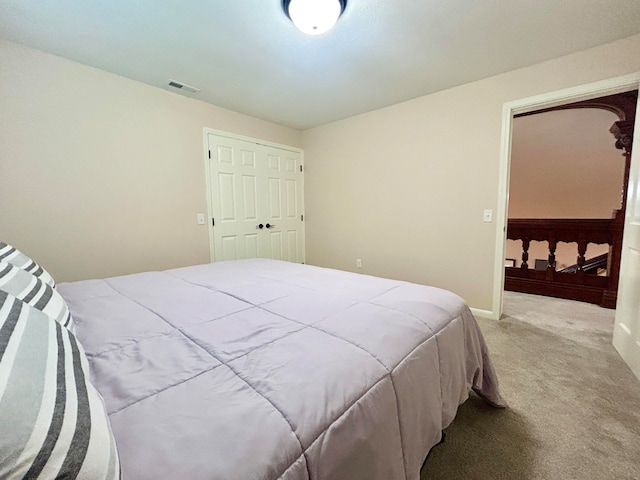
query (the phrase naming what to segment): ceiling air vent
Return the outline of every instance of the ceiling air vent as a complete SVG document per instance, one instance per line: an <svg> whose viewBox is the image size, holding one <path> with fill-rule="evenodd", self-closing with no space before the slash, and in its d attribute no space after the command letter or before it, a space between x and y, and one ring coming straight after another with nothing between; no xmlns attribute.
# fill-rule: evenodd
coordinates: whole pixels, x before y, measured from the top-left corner
<svg viewBox="0 0 640 480"><path fill-rule="evenodd" d="M194 94L199 93L200 89L194 87L187 84L186 84L172 80L169 80L168 85L168 86L181 90L181 91L190 93Z"/></svg>

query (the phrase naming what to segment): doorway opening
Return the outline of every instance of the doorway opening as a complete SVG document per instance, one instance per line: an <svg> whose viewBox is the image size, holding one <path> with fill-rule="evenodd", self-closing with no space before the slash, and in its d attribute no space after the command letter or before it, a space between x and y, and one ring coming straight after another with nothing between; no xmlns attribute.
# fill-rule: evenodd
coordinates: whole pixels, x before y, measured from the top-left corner
<svg viewBox="0 0 640 480"><path fill-rule="evenodd" d="M640 72L627 75L547 93L531 97L508 102L503 105L501 147L498 186L498 199L496 217L496 239L494 265L494 282L491 318L498 320L503 312L503 297L505 278L505 262L508 202L511 152L511 138L514 116L577 102L591 100L595 98L636 90L640 85ZM633 166L638 162L632 160L632 177L637 166Z"/></svg>
<svg viewBox="0 0 640 480"><path fill-rule="evenodd" d="M505 267L505 290L587 302L613 309L616 304L633 135L638 91L634 90L578 101L515 115L512 122L511 160Z"/></svg>

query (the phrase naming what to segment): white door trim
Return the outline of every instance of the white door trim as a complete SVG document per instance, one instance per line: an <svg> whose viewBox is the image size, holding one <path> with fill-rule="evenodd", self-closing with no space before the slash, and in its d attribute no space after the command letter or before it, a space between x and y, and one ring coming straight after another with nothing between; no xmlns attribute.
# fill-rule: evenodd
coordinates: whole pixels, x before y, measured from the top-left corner
<svg viewBox="0 0 640 480"><path fill-rule="evenodd" d="M206 195L208 218L208 235L210 255L210 262L213 262L215 258L214 245L214 235L212 222L213 214L212 195L212 190L209 165L209 149L208 138L209 134L225 137L294 152L300 154L300 165L304 166L304 151L300 148L268 141L252 137L236 134L207 127L203 127L203 152L206 188ZM301 211L303 216L305 211L304 204L304 174L301 181ZM305 225L303 221L302 229L303 245L306 245L305 232ZM303 248L302 255L302 262L306 264L306 248Z"/></svg>
<svg viewBox="0 0 640 480"><path fill-rule="evenodd" d="M636 73L547 93L510 102L503 104L502 125L502 132L500 158L498 190L498 199L496 219L496 239L493 294L491 318L498 321L502 313L504 281L504 260L506 244L506 231L508 202L512 123L514 115L574 102L586 100L640 88L640 71Z"/></svg>

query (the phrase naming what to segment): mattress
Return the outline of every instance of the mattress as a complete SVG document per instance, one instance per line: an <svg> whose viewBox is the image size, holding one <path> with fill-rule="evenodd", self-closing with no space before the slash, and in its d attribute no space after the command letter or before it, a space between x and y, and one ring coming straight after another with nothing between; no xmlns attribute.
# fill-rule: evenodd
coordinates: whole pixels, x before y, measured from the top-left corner
<svg viewBox="0 0 640 480"><path fill-rule="evenodd" d="M505 406L481 331L464 301L453 293L437 288L323 268L264 259L217 263L96 280L60 284L58 288L70 307L78 336L88 356L92 381L103 397L116 440L124 479L328 479L363 480L418 479L425 458L472 389L496 407Z"/></svg>

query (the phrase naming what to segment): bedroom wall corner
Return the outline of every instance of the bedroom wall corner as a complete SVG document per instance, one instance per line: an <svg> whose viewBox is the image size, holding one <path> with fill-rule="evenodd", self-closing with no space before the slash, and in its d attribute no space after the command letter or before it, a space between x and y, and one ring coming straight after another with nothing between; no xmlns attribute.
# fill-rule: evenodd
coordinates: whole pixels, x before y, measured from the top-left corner
<svg viewBox="0 0 640 480"><path fill-rule="evenodd" d="M228 110L0 39L0 105L0 238L15 245L44 265L59 282L170 268L209 262L208 227L197 224L196 213L207 213L203 150L203 128L208 127L297 147L302 147L300 131Z"/></svg>

